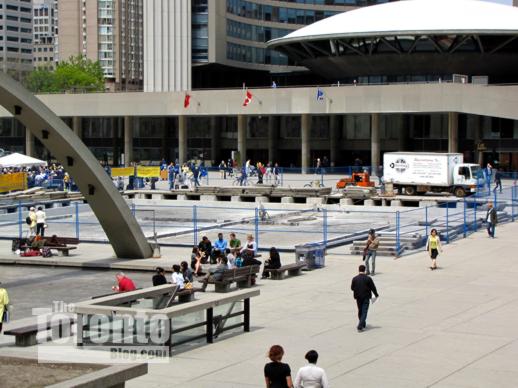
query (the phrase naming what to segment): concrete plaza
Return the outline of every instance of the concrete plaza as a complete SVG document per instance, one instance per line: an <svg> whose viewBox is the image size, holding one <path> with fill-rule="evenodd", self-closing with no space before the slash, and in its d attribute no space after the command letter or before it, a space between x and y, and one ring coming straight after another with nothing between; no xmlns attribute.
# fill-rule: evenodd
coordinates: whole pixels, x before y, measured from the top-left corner
<svg viewBox="0 0 518 388"><path fill-rule="evenodd" d="M168 364L151 364L149 374L129 383L129 387L264 387L262 368L267 361L265 354L271 344L281 344L286 352L284 360L290 364L294 378L297 369L305 363L303 356L312 347L321 353L319 364L326 369L333 387L484 387L515 386L518 376L516 365L518 354L517 310L518 306L517 286L518 265L512 252L518 225L508 224L497 229L497 239L489 239L483 231L444 247L444 252L439 258L440 271L430 271L426 251L396 259L378 258L375 281L380 293L380 300L370 308L367 332L356 333L356 307L349 289L350 281L361 261L357 256L349 256L347 247L329 251L326 268L281 281L259 281L260 296L252 300L252 333L237 335L175 354ZM27 315L32 300L36 307L47 306L53 300L77 301L87 299L94 293L100 293L112 283L113 272L85 271L74 269L27 267L1 265L0 280L12 286L12 303ZM24 354L35 350L12 348L12 338L2 336L0 354ZM134 273L139 282L145 282L151 275ZM283 262L293 262L293 255L282 255ZM160 260L154 260L152 265L157 265Z"/></svg>

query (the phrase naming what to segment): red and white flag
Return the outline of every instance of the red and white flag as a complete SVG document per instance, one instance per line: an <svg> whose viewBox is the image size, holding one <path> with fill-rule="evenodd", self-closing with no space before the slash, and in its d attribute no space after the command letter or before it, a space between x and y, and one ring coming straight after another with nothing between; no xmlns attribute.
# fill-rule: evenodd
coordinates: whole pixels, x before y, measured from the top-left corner
<svg viewBox="0 0 518 388"><path fill-rule="evenodd" d="M190 104L190 102L191 96L189 94L185 94L184 103L184 108L188 108Z"/></svg>
<svg viewBox="0 0 518 388"><path fill-rule="evenodd" d="M247 90L245 99L243 105L244 106L246 107L247 106L252 102L253 96L251 92Z"/></svg>

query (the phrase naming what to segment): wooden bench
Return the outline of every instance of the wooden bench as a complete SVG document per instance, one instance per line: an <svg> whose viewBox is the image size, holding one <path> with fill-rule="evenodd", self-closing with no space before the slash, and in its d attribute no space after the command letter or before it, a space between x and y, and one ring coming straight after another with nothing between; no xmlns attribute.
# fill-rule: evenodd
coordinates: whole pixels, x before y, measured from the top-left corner
<svg viewBox="0 0 518 388"><path fill-rule="evenodd" d="M63 338L71 335L71 325L75 323L76 319L72 317L67 318L63 317L59 319L53 319L50 316L45 322L41 322L11 329L4 332L5 335L11 335L15 336L15 345L19 347L25 347L37 345L37 333L50 330L56 331L57 329L58 338ZM64 330L68 327L68 331Z"/></svg>
<svg viewBox="0 0 518 388"><path fill-rule="evenodd" d="M280 268L276 269L265 269L265 272L270 272L272 280L281 280L284 278L286 270L290 276L296 276L300 275L303 268L308 265L304 262L298 262L300 263L295 263L281 266Z"/></svg>
<svg viewBox="0 0 518 388"><path fill-rule="evenodd" d="M230 292L230 285L235 282L239 288L248 288L252 286L252 278L259 273L260 265L253 265L249 266L227 270L223 273L221 280L213 281L209 281L208 285L209 284L215 284L215 291L219 293Z"/></svg>
<svg viewBox="0 0 518 388"><path fill-rule="evenodd" d="M66 237L57 237L55 242L60 245L56 246L48 245L45 242L43 247L53 250L57 251L64 256L69 256L69 251L77 248L78 247L69 245L78 245L80 241L76 238ZM31 248L27 241L25 244L21 244L19 248L22 251L24 251ZM45 241L49 240L44 238ZM13 245L14 247L14 240Z"/></svg>

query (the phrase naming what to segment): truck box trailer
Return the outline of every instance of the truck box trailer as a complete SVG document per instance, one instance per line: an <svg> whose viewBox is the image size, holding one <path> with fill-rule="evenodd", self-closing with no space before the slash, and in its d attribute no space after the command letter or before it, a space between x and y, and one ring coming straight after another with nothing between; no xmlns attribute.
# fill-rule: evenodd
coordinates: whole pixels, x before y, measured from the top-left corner
<svg viewBox="0 0 518 388"><path fill-rule="evenodd" d="M428 192L449 192L461 197L469 193L474 193L477 187L480 165L463 163L463 155L459 153L437 153L415 152L390 152L384 154L384 172L383 181L392 183L395 189L402 193L409 195L422 194Z"/></svg>

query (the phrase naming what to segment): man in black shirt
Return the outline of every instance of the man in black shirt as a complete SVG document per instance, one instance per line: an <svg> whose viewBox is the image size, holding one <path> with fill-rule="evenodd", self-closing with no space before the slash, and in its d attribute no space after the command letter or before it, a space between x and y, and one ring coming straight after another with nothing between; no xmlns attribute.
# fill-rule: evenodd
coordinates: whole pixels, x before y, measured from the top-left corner
<svg viewBox="0 0 518 388"><path fill-rule="evenodd" d="M371 297L373 293L377 299L378 295L375 285L373 281L369 276L365 274L366 269L365 265L359 265L359 274L352 279L351 288L354 294L354 300L355 298L357 303L358 309L358 314L359 322L357 328L359 332L363 331L366 327L366 321Z"/></svg>

